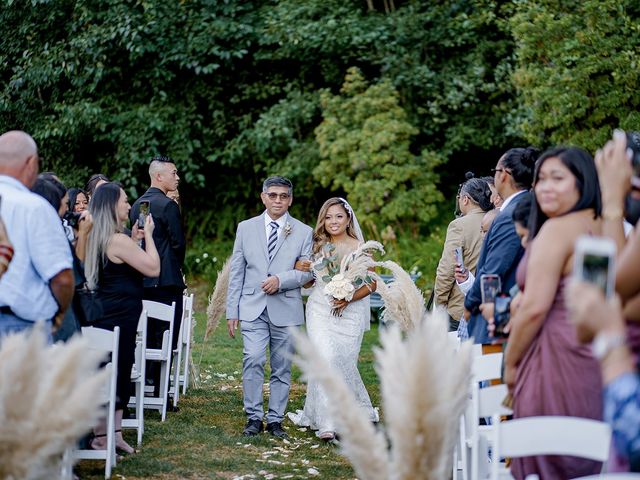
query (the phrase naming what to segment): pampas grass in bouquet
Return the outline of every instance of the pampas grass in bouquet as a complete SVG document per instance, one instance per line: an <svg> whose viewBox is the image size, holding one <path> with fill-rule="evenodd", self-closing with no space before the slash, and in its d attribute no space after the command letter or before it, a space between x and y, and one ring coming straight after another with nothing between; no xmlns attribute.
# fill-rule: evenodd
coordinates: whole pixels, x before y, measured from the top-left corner
<svg viewBox="0 0 640 480"><path fill-rule="evenodd" d="M298 363L308 378L320 382L329 398L331 413L341 437L341 447L361 480L407 480L411 479L444 480L450 477L452 456L460 418L467 400L471 360L471 345L466 341L457 351L448 337L448 319L443 312L427 314L422 295L406 272L393 262L381 262L376 265L391 269L395 279L393 285L385 286L378 277L378 290L385 304L386 313L395 321L381 333L381 347L375 351L377 363L376 370L380 379L386 437L372 426L367 415L360 409L341 376L324 360L322 355L306 337L297 334Z"/></svg>
<svg viewBox="0 0 640 480"><path fill-rule="evenodd" d="M30 332L6 336L0 344L0 479L30 479L59 478L61 470L63 453L68 449L74 448L81 437L89 432L103 414L101 387L107 382L107 372L98 372L101 359L100 353L88 349L87 341L80 336L76 336L66 344L46 345L44 325L39 323Z"/></svg>

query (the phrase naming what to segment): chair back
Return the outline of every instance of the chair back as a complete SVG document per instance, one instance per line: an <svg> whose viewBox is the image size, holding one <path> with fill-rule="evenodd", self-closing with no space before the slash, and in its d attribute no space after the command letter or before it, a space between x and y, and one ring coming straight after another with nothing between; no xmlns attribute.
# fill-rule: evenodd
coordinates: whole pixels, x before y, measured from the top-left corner
<svg viewBox="0 0 640 480"><path fill-rule="evenodd" d="M604 462L608 459L611 439L611 427L606 423L590 419L576 417L550 416L529 417L501 422L499 415L494 415L492 427L492 459L491 478L495 480L499 479L498 468L501 457L521 457L543 455L555 455L574 456Z"/></svg>

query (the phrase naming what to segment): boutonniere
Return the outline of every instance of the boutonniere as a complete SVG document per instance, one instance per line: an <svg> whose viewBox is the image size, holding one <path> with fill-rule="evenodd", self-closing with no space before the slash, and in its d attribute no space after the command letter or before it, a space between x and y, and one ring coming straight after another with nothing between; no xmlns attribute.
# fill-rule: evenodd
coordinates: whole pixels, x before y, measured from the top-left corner
<svg viewBox="0 0 640 480"><path fill-rule="evenodd" d="M292 231L292 227L290 223L287 222L285 225L284 230L285 238L290 235Z"/></svg>

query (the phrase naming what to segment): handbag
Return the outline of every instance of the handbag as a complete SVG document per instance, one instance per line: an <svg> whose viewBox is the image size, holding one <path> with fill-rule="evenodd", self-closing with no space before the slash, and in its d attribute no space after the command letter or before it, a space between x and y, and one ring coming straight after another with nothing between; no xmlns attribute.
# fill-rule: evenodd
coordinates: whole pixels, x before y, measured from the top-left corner
<svg viewBox="0 0 640 480"><path fill-rule="evenodd" d="M78 309L80 318L78 319L81 325L85 326L93 324L104 316L104 311L102 303L98 295L98 290L91 290L85 285L81 288L76 290L76 295L78 302L79 309Z"/></svg>

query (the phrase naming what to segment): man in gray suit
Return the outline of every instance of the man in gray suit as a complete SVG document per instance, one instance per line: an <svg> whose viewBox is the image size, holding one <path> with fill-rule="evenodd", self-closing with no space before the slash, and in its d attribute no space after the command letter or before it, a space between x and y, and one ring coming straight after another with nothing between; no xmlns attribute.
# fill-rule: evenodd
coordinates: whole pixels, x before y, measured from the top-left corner
<svg viewBox="0 0 640 480"><path fill-rule="evenodd" d="M311 255L312 241L312 229L289 215L288 210L292 202L292 183L284 177L274 176L264 181L261 198L267 210L261 215L244 221L238 225L231 263L227 302L227 318L229 335L234 338L239 322L243 340L243 395L244 409L248 418L243 434L251 437L263 431L263 385L267 345L270 350L270 363L271 369L269 407L267 415L267 431L277 437L283 438L287 436L282 427L282 422L288 400L291 372L292 340L288 331L289 327L304 324L304 314L300 287L313 278L311 274L293 269L297 259L306 259Z"/></svg>

